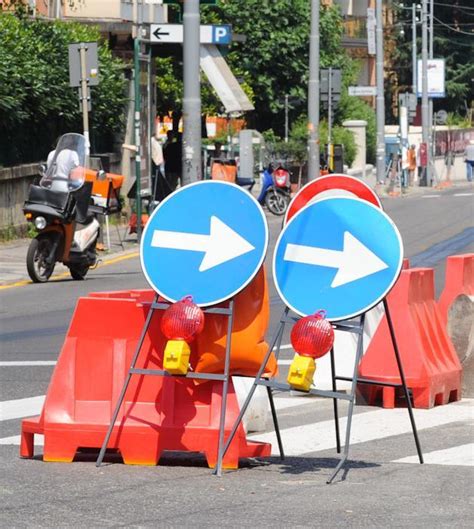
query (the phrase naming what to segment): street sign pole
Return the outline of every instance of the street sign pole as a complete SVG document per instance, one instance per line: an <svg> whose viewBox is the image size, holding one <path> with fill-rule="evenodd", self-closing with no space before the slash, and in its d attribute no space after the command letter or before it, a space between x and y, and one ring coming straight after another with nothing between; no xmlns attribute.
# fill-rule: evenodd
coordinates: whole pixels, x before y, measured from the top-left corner
<svg viewBox="0 0 474 529"><path fill-rule="evenodd" d="M285 143L288 143L288 130L289 126L288 121L288 94L285 94L285 98L284 102L285 108Z"/></svg>
<svg viewBox="0 0 474 529"><path fill-rule="evenodd" d="M142 214L141 189L141 150L140 127L140 69L139 65L140 43L139 39L137 36L134 40L134 120L135 142L135 147L136 151L135 160L136 188L136 204L137 226L137 238L140 243L142 231L142 224L141 220Z"/></svg>
<svg viewBox="0 0 474 529"><path fill-rule="evenodd" d="M385 172L385 116L384 93L384 58L383 33L382 0L376 0L376 85L377 89L376 102L377 145L376 150L376 176L378 182L383 181Z"/></svg>
<svg viewBox="0 0 474 529"><path fill-rule="evenodd" d="M331 171L333 168L333 160L332 137L332 67L329 67L328 72L328 166Z"/></svg>
<svg viewBox="0 0 474 529"><path fill-rule="evenodd" d="M83 132L86 142L86 159L85 157L86 167L89 165L90 143L89 134L89 127L88 106L89 92L86 57L87 44L83 42L80 45L80 54L81 76L81 98L83 118Z"/></svg>
<svg viewBox="0 0 474 529"><path fill-rule="evenodd" d="M319 72L319 64L320 46L319 20L320 0L312 0L311 5L310 53L309 62L308 107L308 180L314 180L320 176L319 152L319 103L320 95Z"/></svg>
<svg viewBox="0 0 474 529"><path fill-rule="evenodd" d="M183 25L184 37L183 48L184 70L183 74L184 86L183 111L183 167L181 183L184 185L201 180L201 107L200 84L200 19L199 0L189 0L184 2Z"/></svg>
<svg viewBox="0 0 474 529"><path fill-rule="evenodd" d="M428 187L431 183L429 136L430 136L429 131L430 124L429 115L428 92L428 25L427 0L423 0L422 7L422 80L422 141L426 147L427 162L424 171L424 177L425 185Z"/></svg>

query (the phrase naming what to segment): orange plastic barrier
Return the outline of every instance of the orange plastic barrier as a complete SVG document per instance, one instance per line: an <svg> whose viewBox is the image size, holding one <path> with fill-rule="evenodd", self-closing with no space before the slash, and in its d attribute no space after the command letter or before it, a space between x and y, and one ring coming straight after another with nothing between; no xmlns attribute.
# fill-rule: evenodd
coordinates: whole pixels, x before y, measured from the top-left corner
<svg viewBox="0 0 474 529"><path fill-rule="evenodd" d="M79 300L62 350L49 387L41 416L22 421L20 457L32 457L34 434L44 434L44 461L56 461L71 462L80 448L97 448L101 447L150 305L140 302L154 297L151 291L127 291L94 295ZM209 381L197 386L191 379L133 375L109 443L109 448L118 450L126 464L156 465L163 450L176 450L204 452L210 467L216 465L220 406L222 394L222 382ZM165 340L160 331L161 311L156 311L137 363L137 368L160 369ZM237 435L224 459L223 468L237 468L239 457L270 456L270 444L250 442L246 440L244 430L240 427ZM227 403L225 432L227 436L239 412L237 400L231 383Z"/></svg>
<svg viewBox="0 0 474 529"><path fill-rule="evenodd" d="M237 170L235 163L230 163L227 161L214 160L212 164L211 171L211 180L217 180L224 181L234 183L236 182Z"/></svg>
<svg viewBox="0 0 474 529"><path fill-rule="evenodd" d="M456 297L462 294L474 296L474 253L447 257L445 277L445 284L444 289L438 301L438 305L443 319L447 324L447 317L449 308Z"/></svg>
<svg viewBox="0 0 474 529"><path fill-rule="evenodd" d="M434 298L434 270L427 268L415 268L402 271L398 280L387 299L408 387L412 390L414 407L427 408L461 399L461 365L448 335L437 304ZM401 383L386 318L384 315L359 366L359 376L372 380L397 384ZM395 388L358 384L358 393L371 405L377 404L382 396L383 407L392 409L403 394L395 394Z"/></svg>

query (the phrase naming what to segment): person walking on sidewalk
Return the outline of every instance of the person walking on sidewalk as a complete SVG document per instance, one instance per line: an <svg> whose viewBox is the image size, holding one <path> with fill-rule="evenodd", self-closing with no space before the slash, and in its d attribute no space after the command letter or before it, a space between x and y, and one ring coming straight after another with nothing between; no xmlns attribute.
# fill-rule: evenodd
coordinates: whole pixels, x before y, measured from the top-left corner
<svg viewBox="0 0 474 529"><path fill-rule="evenodd" d="M474 163L474 140L471 139L465 149L464 155L466 166L466 174L468 182L472 182L473 177Z"/></svg>

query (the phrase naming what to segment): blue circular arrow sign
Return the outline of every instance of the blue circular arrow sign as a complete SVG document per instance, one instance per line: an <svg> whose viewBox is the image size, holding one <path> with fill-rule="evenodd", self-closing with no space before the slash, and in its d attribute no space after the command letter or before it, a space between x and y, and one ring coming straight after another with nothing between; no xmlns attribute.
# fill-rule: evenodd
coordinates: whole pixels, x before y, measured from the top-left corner
<svg viewBox="0 0 474 529"><path fill-rule="evenodd" d="M213 305L230 298L236 294L251 281L263 263L268 243L268 228L264 214L259 204L250 194L234 184L216 181L203 181L179 189L162 201L154 211L147 223L141 240L140 253L142 270L148 282L154 290L166 299L174 302L190 294L195 303L201 306Z"/></svg>
<svg viewBox="0 0 474 529"><path fill-rule="evenodd" d="M338 197L323 199L307 206L296 214L282 231L276 245L273 261L273 275L278 293L289 308L303 316L314 313L323 308L329 321L339 321L360 315L380 302L393 286L400 273L403 257L403 247L401 237L392 220L382 210L367 202L356 198Z"/></svg>

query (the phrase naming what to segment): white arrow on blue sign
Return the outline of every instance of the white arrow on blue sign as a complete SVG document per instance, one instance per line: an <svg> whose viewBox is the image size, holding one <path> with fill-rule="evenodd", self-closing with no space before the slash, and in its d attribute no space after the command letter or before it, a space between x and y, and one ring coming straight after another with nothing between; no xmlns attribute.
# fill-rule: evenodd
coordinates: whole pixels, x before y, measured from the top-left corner
<svg viewBox="0 0 474 529"><path fill-rule="evenodd" d="M233 297L252 280L263 262L268 244L268 229L265 217L259 204L250 194L234 184L215 181L206 181L185 186L172 194L159 204L148 221L142 237L140 251L142 269L147 280L154 290L170 301L176 301L190 294L199 306L212 305Z"/></svg>
<svg viewBox="0 0 474 529"><path fill-rule="evenodd" d="M273 262L273 275L278 293L288 307L304 317L321 309L326 310L326 317L331 321L339 321L360 315L380 302L392 287L399 275L403 259L403 244L398 230L386 213L366 201L355 198L337 197L320 200L307 206L298 212L285 227L276 244Z"/></svg>

